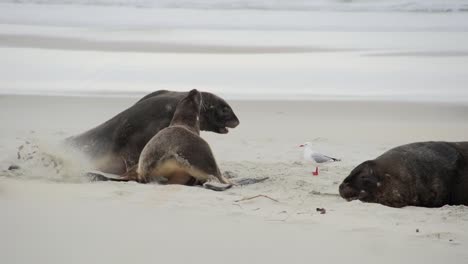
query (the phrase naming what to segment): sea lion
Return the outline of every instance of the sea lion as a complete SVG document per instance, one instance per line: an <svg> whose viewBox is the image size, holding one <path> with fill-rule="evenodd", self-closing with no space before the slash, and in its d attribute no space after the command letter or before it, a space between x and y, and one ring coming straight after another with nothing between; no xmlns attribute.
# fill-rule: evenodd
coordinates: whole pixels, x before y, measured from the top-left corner
<svg viewBox="0 0 468 264"><path fill-rule="evenodd" d="M189 93L185 92L176 92L164 90L160 90L147 95L142 98L132 106L100 125L79 135L68 138L66 142L70 145L82 151L90 158L94 165L95 169L99 170L103 172L121 175L137 164L141 152L150 139L162 129L169 125L173 117L177 103ZM212 93L200 92L204 102L201 106L199 125L201 130L210 131L223 134L228 132L228 128L234 128L239 125L239 121L232 109L226 101Z"/></svg>
<svg viewBox="0 0 468 264"><path fill-rule="evenodd" d="M223 190L232 186L229 180L224 177L221 173L208 143L200 137L200 112L202 104L202 98L201 93L194 89L189 92L187 96L180 101L177 106L173 117L169 126L158 132L146 145L143 149L140 156L137 168L136 173L128 173L121 178L124 180L135 180L142 183L153 181L166 184L200 185L208 182L217 181L226 186L220 190Z"/></svg>
<svg viewBox="0 0 468 264"><path fill-rule="evenodd" d="M358 199L364 202L378 203L393 207L415 206L428 207L439 207L445 205L468 205L468 142L420 142L400 146L390 150L373 160L369 160L362 163L355 168L339 187L340 196L349 201Z"/></svg>

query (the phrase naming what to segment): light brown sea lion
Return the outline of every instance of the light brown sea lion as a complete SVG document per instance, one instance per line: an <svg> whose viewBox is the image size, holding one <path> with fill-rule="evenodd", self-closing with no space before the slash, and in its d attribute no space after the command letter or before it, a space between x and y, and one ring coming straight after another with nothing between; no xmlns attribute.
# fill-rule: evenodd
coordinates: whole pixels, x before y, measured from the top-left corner
<svg viewBox="0 0 468 264"><path fill-rule="evenodd" d="M202 184L216 179L221 183L231 186L229 180L223 177L218 167L210 147L207 142L200 137L200 111L202 104L202 95L196 90L191 90L187 96L179 102L170 125L159 132L147 143L142 152L138 164L136 181L141 182L156 181L171 184L182 184L187 185Z"/></svg>

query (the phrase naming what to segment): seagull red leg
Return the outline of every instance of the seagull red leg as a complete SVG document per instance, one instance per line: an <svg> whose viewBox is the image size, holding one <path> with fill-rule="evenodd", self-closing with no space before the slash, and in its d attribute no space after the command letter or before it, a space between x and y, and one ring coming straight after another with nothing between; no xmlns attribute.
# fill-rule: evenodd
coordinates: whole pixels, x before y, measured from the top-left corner
<svg viewBox="0 0 468 264"><path fill-rule="evenodd" d="M317 166L315 171L313 172L312 173L313 176L318 176L319 172L318 170L318 166Z"/></svg>

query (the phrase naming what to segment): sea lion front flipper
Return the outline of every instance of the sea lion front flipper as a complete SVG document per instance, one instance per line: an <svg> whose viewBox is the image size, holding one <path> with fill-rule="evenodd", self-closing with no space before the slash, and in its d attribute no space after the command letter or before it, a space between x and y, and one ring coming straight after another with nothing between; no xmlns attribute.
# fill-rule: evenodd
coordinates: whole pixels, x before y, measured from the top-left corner
<svg viewBox="0 0 468 264"><path fill-rule="evenodd" d="M224 191L231 188L234 185L230 184L221 183L214 181L207 181L209 182L205 182L203 185L204 188L216 191Z"/></svg>

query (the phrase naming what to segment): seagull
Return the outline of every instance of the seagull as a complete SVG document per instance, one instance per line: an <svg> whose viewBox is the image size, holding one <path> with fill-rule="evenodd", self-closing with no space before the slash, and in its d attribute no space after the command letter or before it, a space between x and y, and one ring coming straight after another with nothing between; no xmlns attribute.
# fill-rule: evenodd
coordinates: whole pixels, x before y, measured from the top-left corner
<svg viewBox="0 0 468 264"><path fill-rule="evenodd" d="M318 176L319 173L318 168L318 164L325 164L325 163L341 161L340 159L335 158L316 152L310 148L311 144L308 142L305 143L299 146L304 148L303 156L305 161L312 161L315 165L316 163L316 168L314 172L313 171L311 175Z"/></svg>

